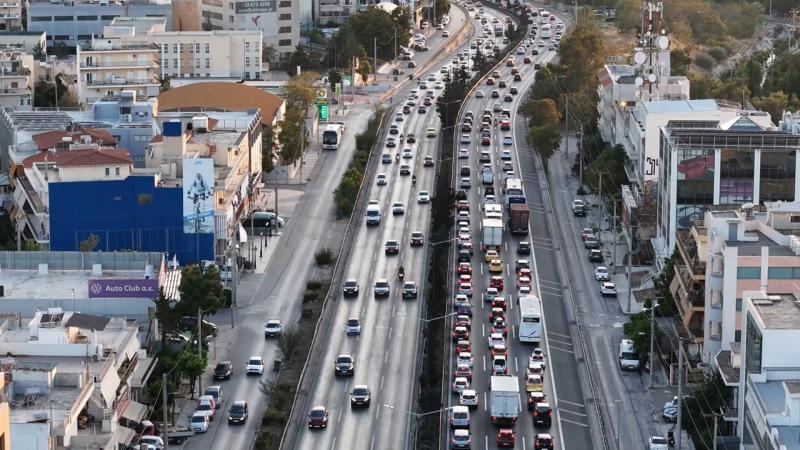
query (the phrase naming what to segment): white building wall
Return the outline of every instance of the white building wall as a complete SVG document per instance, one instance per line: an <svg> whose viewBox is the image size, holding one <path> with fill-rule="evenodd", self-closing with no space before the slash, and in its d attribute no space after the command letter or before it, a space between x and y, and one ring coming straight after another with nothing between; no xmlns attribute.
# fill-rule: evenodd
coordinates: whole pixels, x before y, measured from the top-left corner
<svg viewBox="0 0 800 450"><path fill-rule="evenodd" d="M11 441L11 449L41 450L50 450L49 440L50 430L50 423L17 423L11 422L9 426Z"/></svg>

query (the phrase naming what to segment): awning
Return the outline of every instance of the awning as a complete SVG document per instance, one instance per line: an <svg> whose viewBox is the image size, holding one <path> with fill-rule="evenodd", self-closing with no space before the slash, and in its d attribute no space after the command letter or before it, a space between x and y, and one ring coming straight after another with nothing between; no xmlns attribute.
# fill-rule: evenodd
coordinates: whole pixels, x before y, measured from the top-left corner
<svg viewBox="0 0 800 450"><path fill-rule="evenodd" d="M121 417L125 418L131 421L139 423L147 412L147 406L133 400L129 400L121 412Z"/></svg>
<svg viewBox="0 0 800 450"><path fill-rule="evenodd" d="M248 240L248 238L247 233L245 229L242 225L241 223L238 224L239 230L239 239L240 243L245 244Z"/></svg>

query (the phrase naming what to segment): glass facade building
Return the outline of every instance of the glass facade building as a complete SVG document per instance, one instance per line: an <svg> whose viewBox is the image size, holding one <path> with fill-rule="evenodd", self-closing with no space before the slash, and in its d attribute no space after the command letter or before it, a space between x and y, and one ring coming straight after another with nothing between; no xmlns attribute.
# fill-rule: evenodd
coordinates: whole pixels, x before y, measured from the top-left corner
<svg viewBox="0 0 800 450"><path fill-rule="evenodd" d="M674 248L676 231L690 228L693 221L702 220L705 210L715 206L737 206L747 203L761 204L766 201L794 201L800 198L800 187L796 182L800 136L778 131L764 129L744 115L735 121L724 125L716 121L673 121L660 129L660 159L658 189L656 255L669 256Z"/></svg>

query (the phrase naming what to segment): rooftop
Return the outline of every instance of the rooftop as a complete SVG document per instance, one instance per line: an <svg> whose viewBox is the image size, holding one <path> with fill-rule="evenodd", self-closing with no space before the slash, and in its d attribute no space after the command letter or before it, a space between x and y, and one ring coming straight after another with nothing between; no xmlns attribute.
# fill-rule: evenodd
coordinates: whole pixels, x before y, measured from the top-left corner
<svg viewBox="0 0 800 450"><path fill-rule="evenodd" d="M738 256L761 256L761 247L770 247L769 256L795 256L794 251L789 247L776 242L761 232L756 230L749 230L745 233L747 237L756 237L758 240L739 240L735 241L729 240L724 241L727 247L734 247L738 248Z"/></svg>
<svg viewBox="0 0 800 450"><path fill-rule="evenodd" d="M73 291L78 298L89 298L88 280L97 278L110 279L144 279L144 271L126 271L104 272L102 277L95 277L90 270L82 271L78 270L60 271L51 270L45 275L39 275L37 270L27 271L8 270L4 269L0 275L0 285L5 286L4 295L4 300L21 299L46 299L61 300L68 299Z"/></svg>
<svg viewBox="0 0 800 450"><path fill-rule="evenodd" d="M777 330L793 330L800 329L800 305L797 298L794 294L771 294L766 298L751 298L751 302L755 313L764 325L766 329Z"/></svg>
<svg viewBox="0 0 800 450"><path fill-rule="evenodd" d="M44 163L46 157L48 162L54 164L59 167L83 167L117 165L129 165L134 163L126 150L111 148L96 147L94 148L81 148L59 151L49 154L51 152L44 152L35 154L25 159L23 163L26 167L30 167L38 163Z"/></svg>
<svg viewBox="0 0 800 450"><path fill-rule="evenodd" d="M682 100L643 102L643 108L649 113L673 113L718 111L720 108L715 100L705 99L703 100Z"/></svg>
<svg viewBox="0 0 800 450"><path fill-rule="evenodd" d="M64 130L72 124L72 119L66 111L21 111L10 108L5 108L2 115L4 121L11 123L16 130L26 130L30 131L41 130L50 130L59 129Z"/></svg>
<svg viewBox="0 0 800 450"><path fill-rule="evenodd" d="M260 109L262 118L262 124L271 126L284 101L276 95L264 91L254 87L238 83L213 82L207 83L193 84L167 90L158 96L158 107L159 113L170 111L214 110L227 111L244 111L256 109Z"/></svg>

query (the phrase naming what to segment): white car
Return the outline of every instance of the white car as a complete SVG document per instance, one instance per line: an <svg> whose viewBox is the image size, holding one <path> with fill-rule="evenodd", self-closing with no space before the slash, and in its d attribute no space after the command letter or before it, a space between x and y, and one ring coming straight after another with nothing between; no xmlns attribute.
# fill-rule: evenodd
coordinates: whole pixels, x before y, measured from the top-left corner
<svg viewBox="0 0 800 450"><path fill-rule="evenodd" d="M473 367L473 363L474 363L472 354L469 352L462 352L458 354L457 359L457 365L466 365L470 367L471 370Z"/></svg>
<svg viewBox="0 0 800 450"><path fill-rule="evenodd" d="M402 158L405 159L410 159L413 157L413 153L411 148L404 148L402 152Z"/></svg>
<svg viewBox="0 0 800 450"><path fill-rule="evenodd" d="M361 326L360 322L358 318L349 318L346 323L346 335L360 335L361 331Z"/></svg>
<svg viewBox="0 0 800 450"><path fill-rule="evenodd" d="M495 204L497 204L496 196L491 194L488 195L487 194L484 200L484 201L486 205Z"/></svg>
<svg viewBox="0 0 800 450"><path fill-rule="evenodd" d="M483 90L477 90L475 94L476 98L484 98L485 96L485 94Z"/></svg>
<svg viewBox="0 0 800 450"><path fill-rule="evenodd" d="M442 37L448 37L450 36L449 31L445 30L443 31L442 32Z"/></svg>
<svg viewBox="0 0 800 450"><path fill-rule="evenodd" d="M250 357L247 363L246 368L246 375L256 374L257 375L262 375L264 370L264 365L262 356L254 356L256 355Z"/></svg>
<svg viewBox="0 0 800 450"><path fill-rule="evenodd" d="M378 186L382 186L387 184L387 175L384 173L379 173L376 178L376 183Z"/></svg>
<svg viewBox="0 0 800 450"><path fill-rule="evenodd" d="M470 135L466 134L463 134L460 139L460 143L469 145L471 143L471 139Z"/></svg>
<svg viewBox="0 0 800 450"><path fill-rule="evenodd" d="M511 150L507 149L503 149L500 154L500 159L504 161L508 161L512 159L512 154Z"/></svg>
<svg viewBox="0 0 800 450"><path fill-rule="evenodd" d="M392 214L395 215L403 215L405 212L405 208L402 202L394 202L392 205Z"/></svg>
<svg viewBox="0 0 800 450"><path fill-rule="evenodd" d="M460 159L464 159L469 158L469 149L467 148L460 148L458 151L458 158Z"/></svg>
<svg viewBox="0 0 800 450"><path fill-rule="evenodd" d="M608 281L610 280L610 276L608 270L605 266L598 266L595 271L595 279L598 281Z"/></svg>
<svg viewBox="0 0 800 450"><path fill-rule="evenodd" d="M268 320L264 327L265 338L273 337L277 337L281 334L282 330L282 324L280 320L276 319Z"/></svg>
<svg viewBox="0 0 800 450"><path fill-rule="evenodd" d="M500 333L491 333L488 339L488 346L491 350L495 345L501 345L505 346L505 340L502 334Z"/></svg>
<svg viewBox="0 0 800 450"><path fill-rule="evenodd" d="M617 291L616 286L613 282L603 282L601 285L601 295L604 296L613 296L617 295Z"/></svg>
<svg viewBox="0 0 800 450"><path fill-rule="evenodd" d="M464 390L469 388L469 380L465 377L458 377L453 380L452 386L452 392L454 393L461 394Z"/></svg>
<svg viewBox="0 0 800 450"><path fill-rule="evenodd" d="M463 389L460 395L459 402L460 406L466 406L470 408L474 408L478 406L479 398L476 390L472 389Z"/></svg>
<svg viewBox="0 0 800 450"><path fill-rule="evenodd" d="M419 191L417 200L418 204L425 204L430 203L431 199L430 197L430 193L427 191Z"/></svg>
<svg viewBox="0 0 800 450"><path fill-rule="evenodd" d="M667 439L661 436L651 436L649 439L649 450L668 450L668 443Z"/></svg>
<svg viewBox="0 0 800 450"><path fill-rule="evenodd" d="M196 411L192 416L190 423L191 429L196 433L204 433L208 431L209 423L209 413L206 411Z"/></svg>
<svg viewBox="0 0 800 450"><path fill-rule="evenodd" d="M510 136L505 136L503 139L503 145L505 146L509 146L513 145L513 138Z"/></svg>
<svg viewBox="0 0 800 450"><path fill-rule="evenodd" d="M434 84L434 89L442 89L444 88L444 84L440 81L436 81Z"/></svg>
<svg viewBox="0 0 800 450"><path fill-rule="evenodd" d="M531 287L529 286L520 286L518 290L518 297L524 295L530 295L531 293Z"/></svg>

